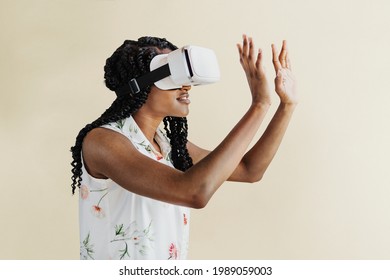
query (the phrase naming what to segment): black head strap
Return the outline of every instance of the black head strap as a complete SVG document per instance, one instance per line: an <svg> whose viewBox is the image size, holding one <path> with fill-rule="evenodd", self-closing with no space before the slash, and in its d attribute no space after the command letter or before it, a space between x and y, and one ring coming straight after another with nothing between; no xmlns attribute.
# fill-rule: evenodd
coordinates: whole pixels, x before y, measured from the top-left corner
<svg viewBox="0 0 390 280"><path fill-rule="evenodd" d="M134 78L129 81L123 86L116 90L117 95L125 95L131 93L135 94L139 92L146 87L153 84L158 81L162 79L171 75L170 69L169 68L169 64L166 64L140 77L136 78Z"/></svg>

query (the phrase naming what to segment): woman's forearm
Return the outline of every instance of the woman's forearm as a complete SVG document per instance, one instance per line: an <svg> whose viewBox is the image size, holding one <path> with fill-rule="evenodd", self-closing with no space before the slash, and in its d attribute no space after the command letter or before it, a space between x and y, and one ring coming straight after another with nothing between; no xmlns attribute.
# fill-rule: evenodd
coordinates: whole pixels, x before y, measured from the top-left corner
<svg viewBox="0 0 390 280"><path fill-rule="evenodd" d="M206 204L207 202L222 183L228 179L240 162L253 138L258 130L269 108L269 105L252 105L248 111L220 144L211 152L199 162L187 171L186 174L194 177L199 182L201 182L199 192L202 196Z"/></svg>
<svg viewBox="0 0 390 280"><path fill-rule="evenodd" d="M264 133L258 141L245 155L242 161L245 167L248 181L259 181L262 177L275 155L282 141L293 113L296 107L296 104L285 104L281 103L278 108L275 114Z"/></svg>

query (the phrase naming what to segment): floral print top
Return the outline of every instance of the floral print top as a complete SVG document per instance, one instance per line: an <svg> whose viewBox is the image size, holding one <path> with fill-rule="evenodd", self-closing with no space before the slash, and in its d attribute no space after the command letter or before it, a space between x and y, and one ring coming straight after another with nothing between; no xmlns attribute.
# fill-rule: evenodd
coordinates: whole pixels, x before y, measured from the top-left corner
<svg viewBox="0 0 390 280"><path fill-rule="evenodd" d="M80 248L80 259L185 259L187 255L189 235L190 212L188 208L159 201L135 194L123 188L110 179L97 179L88 174L83 164L83 172L79 195ZM159 128L156 132L155 139L161 150L161 154L150 144L132 117L103 126L126 136L137 149L141 153L163 164L173 167L170 157L171 146L167 137ZM138 176L148 176L148 174L141 174Z"/></svg>

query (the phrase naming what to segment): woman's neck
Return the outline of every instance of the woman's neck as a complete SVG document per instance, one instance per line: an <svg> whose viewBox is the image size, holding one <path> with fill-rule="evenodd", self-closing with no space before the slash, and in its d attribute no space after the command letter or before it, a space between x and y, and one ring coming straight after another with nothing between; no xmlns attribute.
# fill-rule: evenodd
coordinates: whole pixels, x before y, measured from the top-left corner
<svg viewBox="0 0 390 280"><path fill-rule="evenodd" d="M152 145L154 142L154 137L157 129L161 122L162 122L163 118L154 116L140 112L139 111L134 114L133 113L133 117L138 126L141 130L142 132Z"/></svg>

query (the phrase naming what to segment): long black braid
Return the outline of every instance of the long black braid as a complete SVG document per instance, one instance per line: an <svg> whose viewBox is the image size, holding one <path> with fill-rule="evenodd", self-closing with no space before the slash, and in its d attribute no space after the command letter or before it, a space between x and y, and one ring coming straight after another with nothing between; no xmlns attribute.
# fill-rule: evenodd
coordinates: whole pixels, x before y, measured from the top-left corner
<svg viewBox="0 0 390 280"><path fill-rule="evenodd" d="M151 59L160 53L164 49L174 50L178 48L164 38L148 37L141 37L137 41L127 40L106 60L106 64L104 68L105 74L104 76L106 85L110 90L115 91L121 87L132 78L136 78L150 71L149 67ZM80 187L82 172L82 162L81 158L82 144L85 136L93 129L109 123L118 121L127 118L139 110L147 99L151 88L150 86L135 94L130 93L125 95L117 93L117 97L108 109L97 119L83 128L76 137L75 145L71 149L73 159L72 164L72 193L74 194L76 187ZM171 157L175 168L184 171L194 165L186 147L188 126L186 118L182 117L171 117L169 116L164 119L164 126L172 147Z"/></svg>

